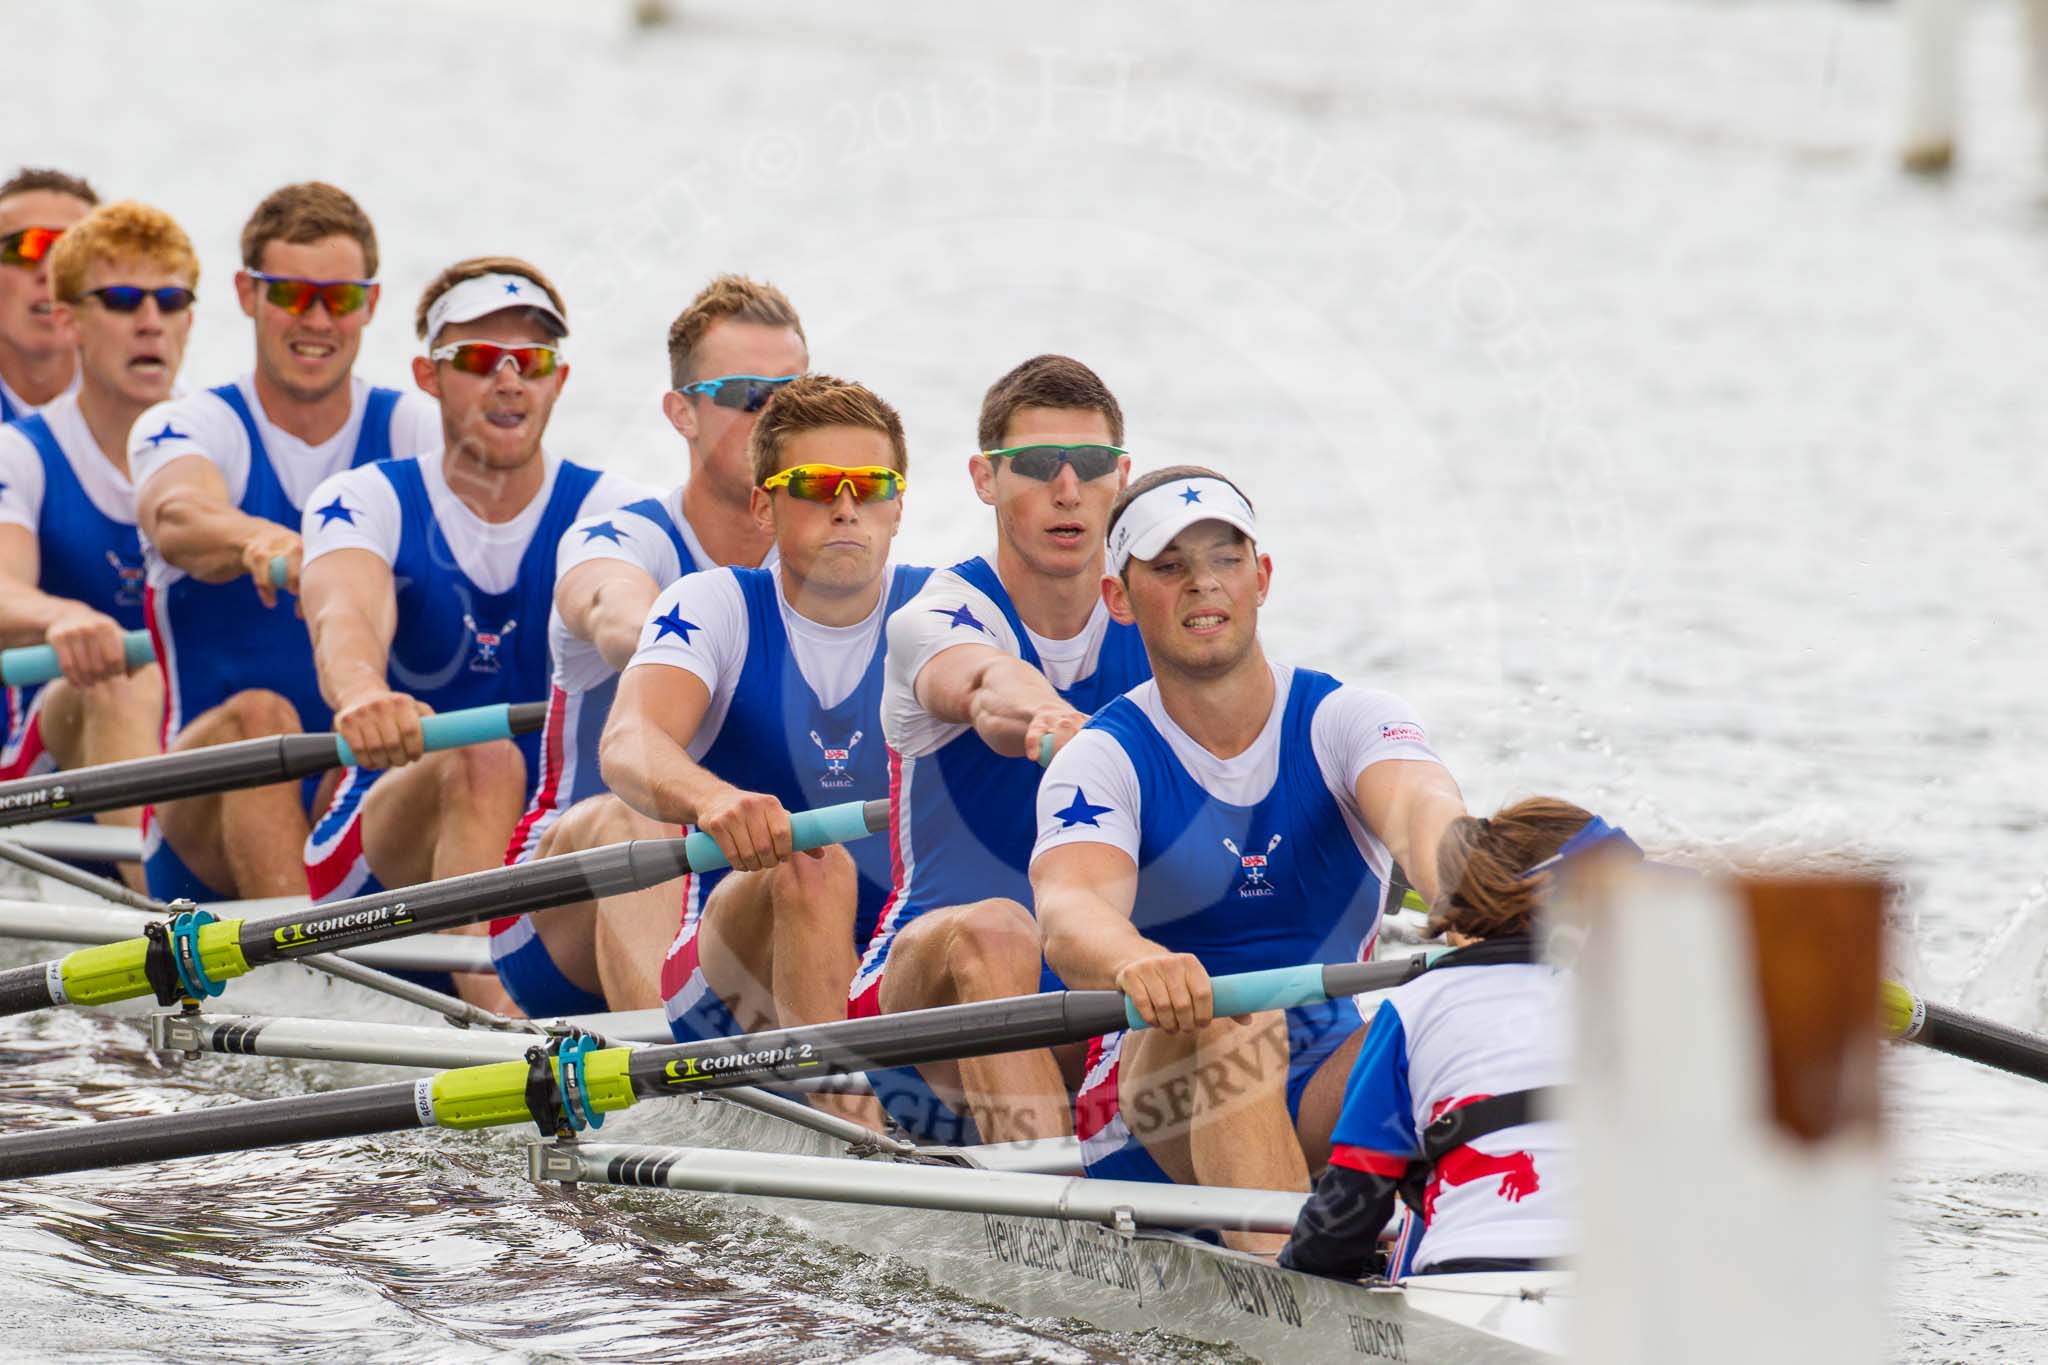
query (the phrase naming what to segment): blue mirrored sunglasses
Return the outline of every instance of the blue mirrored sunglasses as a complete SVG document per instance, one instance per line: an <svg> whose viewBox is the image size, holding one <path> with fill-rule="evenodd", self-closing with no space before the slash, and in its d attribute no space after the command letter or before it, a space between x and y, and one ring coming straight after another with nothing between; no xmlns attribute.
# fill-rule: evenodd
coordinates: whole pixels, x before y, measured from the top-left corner
<svg viewBox="0 0 2048 1365"><path fill-rule="evenodd" d="M729 375L695 382L684 386L678 391L687 394L702 394L708 396L715 405L747 412L758 412L778 390L800 376L794 375L772 377L752 375Z"/></svg>

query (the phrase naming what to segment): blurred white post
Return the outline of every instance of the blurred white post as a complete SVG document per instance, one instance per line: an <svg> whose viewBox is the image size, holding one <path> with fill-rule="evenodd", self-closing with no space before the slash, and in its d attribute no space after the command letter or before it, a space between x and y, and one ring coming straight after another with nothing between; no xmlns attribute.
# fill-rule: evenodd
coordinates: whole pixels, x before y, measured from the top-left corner
<svg viewBox="0 0 2048 1365"><path fill-rule="evenodd" d="M1842 880L1713 882L1637 868L1594 868L1560 899L1567 921L1586 930L1579 952L1578 1080L1567 1107L1581 1142L1582 1271L1570 1359L1598 1365L1780 1365L1874 1365L1888 1358L1886 1182L1876 1103L1877 991L1882 890L1871 882Z"/></svg>
<svg viewBox="0 0 2048 1365"><path fill-rule="evenodd" d="M1959 101L1961 38L1968 0L1900 0L1899 19L1903 36L1903 63L1906 88L1904 140L1900 151L1902 167L1911 172L1934 175L1947 172L1953 164L1959 132ZM2035 9L2041 0L2026 0Z"/></svg>
<svg viewBox="0 0 2048 1365"><path fill-rule="evenodd" d="M2048 160L2048 0L2024 0L2026 11L2026 39L2029 55L2029 88L2040 123L2041 142L2037 151Z"/></svg>

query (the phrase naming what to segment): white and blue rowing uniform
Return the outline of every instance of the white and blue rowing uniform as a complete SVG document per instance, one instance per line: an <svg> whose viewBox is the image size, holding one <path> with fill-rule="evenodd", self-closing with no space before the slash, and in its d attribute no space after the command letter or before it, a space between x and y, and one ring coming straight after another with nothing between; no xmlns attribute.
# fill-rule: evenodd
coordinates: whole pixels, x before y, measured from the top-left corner
<svg viewBox="0 0 2048 1365"><path fill-rule="evenodd" d="M803 616L785 597L779 564L764 568L725 568L687 576L665 590L652 609L631 668L662 666L686 669L705 683L711 702L686 752L707 771L740 789L772 795L790 812L888 796L890 763L880 735L887 617L914 597L933 572L923 567L891 565L877 606L863 621L847 626L827 626ZM662 965L661 990L672 1033L680 1041L694 1041L741 1032L725 1003L705 979L699 956L699 931L709 897L727 874L722 870L684 877L678 931ZM866 839L845 845L856 867L858 895L852 944L856 949L871 936L892 886L889 848L879 840Z"/></svg>
<svg viewBox="0 0 2048 1365"><path fill-rule="evenodd" d="M1528 1113L1462 1125L1433 1161L1424 1161L1424 1133L1452 1112L1484 1116L1495 1099L1567 1085L1573 1052L1568 974L1538 960L1527 937L1485 941L1440 958L1422 975L1382 996L1350 1072L1341 1113L1333 1130L1331 1162L1310 1202L1329 1207L1307 1210L1287 1253L1298 1268L1333 1274L1340 1263L1354 1278L1394 1203L1394 1184L1408 1181L1415 1204L1388 1258L1388 1276L1529 1267L1567 1256L1575 1249L1571 1221L1576 1170L1568 1132L1562 1122ZM1359 1219L1354 1210L1375 1204L1372 1216Z"/></svg>
<svg viewBox="0 0 2048 1365"><path fill-rule="evenodd" d="M84 419L74 391L0 429L0 525L20 525L36 537L39 557L37 587L51 596L78 601L115 620L126 631L143 625L143 571L131 480L100 449ZM53 767L40 730L40 708L47 695L47 683L5 689L4 727L0 727L0 781L30 775Z"/></svg>
<svg viewBox="0 0 2048 1365"><path fill-rule="evenodd" d="M882 727L890 748L891 850L895 862L892 893L849 991L849 1018L877 1016L890 949L904 928L928 911L1001 896L1031 907L1028 866L1035 831L1034 808L1042 770L1032 758L998 755L969 725L936 718L917 702L915 681L932 658L957 645L984 645L1015 656L1044 673L1063 700L1087 715L1152 675L1136 627L1115 623L1099 601L1082 631L1066 641L1040 636L1027 628L993 566L979 556L934 574L922 593L891 617ZM870 1074L879 1099L903 1127L928 1141L972 1142L972 1123L943 1102L911 1067ZM1059 981L1046 971L1041 989L1060 989Z"/></svg>
<svg viewBox="0 0 2048 1365"><path fill-rule="evenodd" d="M302 525L306 564L345 549L367 550L391 567L396 612L387 670L389 685L442 713L491 704L537 701L547 694L551 672L546 624L552 607L556 548L577 519L640 499L646 491L628 480L544 455L544 483L525 508L506 522L487 522L466 507L446 481L441 451L417 458L390 460L340 473L322 484L309 501ZM306 842L309 889L317 902L382 890L361 853L360 805L383 771L349 767ZM530 784L539 771L539 735L530 733L514 740L524 758Z"/></svg>
<svg viewBox="0 0 2048 1365"><path fill-rule="evenodd" d="M1175 723L1149 681L1103 708L1053 760L1038 794L1036 857L1071 843L1104 843L1125 853L1138 869L1132 923L1146 938L1172 951L1195 954L1212 976L1313 963L1356 961L1371 955L1392 863L1384 843L1366 824L1355 796L1359 776L1374 763L1394 759L1438 762L1412 709L1392 694L1345 685L1318 671L1274 665L1275 703L1257 739L1241 753L1225 760L1210 753ZM1162 1180L1167 1178L1126 1125L1118 1101L1119 1032L1096 1042L1076 1105L1077 1128L1088 1173L1112 1178ZM1290 1059L1285 1101L1293 1119L1312 1076L1361 1025L1357 1006L1348 999L1287 1010Z"/></svg>
<svg viewBox="0 0 2048 1365"><path fill-rule="evenodd" d="M8 386L4 378L0 376L0 425L17 421L39 410L41 405L32 404ZM68 385L51 403L75 398L82 381L82 366L74 366L72 377Z"/></svg>
<svg viewBox="0 0 2048 1365"><path fill-rule="evenodd" d="M600 739L616 695L618 675L592 642L572 632L557 609L551 609L548 629L553 666L547 718L540 742L540 769L533 796L509 843L506 863L525 862L536 856L543 838L562 813L580 801L608 792L599 768ZM682 485L659 497L639 500L616 511L580 519L564 534L557 550L556 583L583 564L600 560L622 562L644 571L657 586L666 586L687 575L716 565L682 511ZM573 983L555 963L530 914L493 920L490 944L501 982L529 1017L551 1017L604 1010L604 998Z"/></svg>
<svg viewBox="0 0 2048 1365"><path fill-rule="evenodd" d="M313 446L272 423L257 397L253 375L156 405L139 417L129 436L130 467L136 489L184 458L205 459L216 467L231 503L244 513L298 530L306 502L321 482L340 471L436 448L442 440L438 405L423 395L376 387L352 377L350 415L338 433ZM279 591L277 607L264 608L248 575L215 585L202 582L165 561L145 538L146 616L166 682L163 743L167 749L187 725L242 691L272 691L290 703L307 733L331 729L331 714L320 693L309 639L293 595ZM223 895L193 874L146 816L145 866L150 894L160 900L184 896L204 902ZM317 774L301 782L302 799L310 812L320 780Z"/></svg>

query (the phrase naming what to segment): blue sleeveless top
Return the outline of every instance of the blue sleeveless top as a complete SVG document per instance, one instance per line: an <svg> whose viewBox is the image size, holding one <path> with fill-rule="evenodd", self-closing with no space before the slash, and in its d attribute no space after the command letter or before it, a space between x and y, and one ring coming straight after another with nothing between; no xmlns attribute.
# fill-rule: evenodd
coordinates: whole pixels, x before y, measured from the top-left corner
<svg viewBox="0 0 2048 1365"><path fill-rule="evenodd" d="M549 499L523 553L512 585L504 592L485 592L463 572L433 512L417 457L386 461L377 467L396 492L402 519L399 549L392 565L397 622L390 648L388 674L391 685L442 712L485 705L543 700L549 693L552 673L546 625L552 602L556 549L601 475L596 471L564 460L557 469ZM529 733L515 739L526 759L529 795L539 776L540 735Z"/></svg>
<svg viewBox="0 0 2048 1365"><path fill-rule="evenodd" d="M296 611L296 596L280 591L275 609L264 608L248 575L211 585L188 576L173 583L164 593L151 593L150 620L159 658L167 667L167 740L199 715L244 690L265 689L279 693L294 706L306 733L332 729L332 714L320 693L307 629ZM290 499L275 471L257 420L238 385L231 383L209 390L242 422L250 448L249 472L239 510L298 531L304 510ZM349 468L391 458L390 426L400 395L396 389L370 389Z"/></svg>
<svg viewBox="0 0 2048 1365"><path fill-rule="evenodd" d="M740 788L774 795L790 812L856 800L885 799L889 794L888 756L879 728L887 632L881 632L855 689L835 706L825 708L797 666L784 624L774 574L761 568L732 568L747 609L749 635L745 660L719 733L700 761L705 769ZM863 947L871 936L892 884L888 841L869 837L845 845L858 871L859 894L854 943ZM893 566L882 610L884 619L917 594L933 571L929 567Z"/></svg>
<svg viewBox="0 0 2048 1365"><path fill-rule="evenodd" d="M1285 700L1277 777L1266 795L1253 806L1237 806L1219 800L1196 783L1142 709L1127 697L1109 703L1089 724L1111 736L1130 758L1141 790L1139 874L1132 922L1145 936L1175 951L1195 954L1212 975L1312 963L1357 961L1378 920L1383 888L1354 842L1338 799L1326 785L1312 748L1311 729L1316 709L1340 684L1328 675L1296 668Z"/></svg>
<svg viewBox="0 0 2048 1365"><path fill-rule="evenodd" d="M557 793L550 804L564 809L582 799L610 791L600 773L599 750L602 733L615 700L620 675L614 672L599 684L563 702L564 722L563 746L574 756L574 761L563 764L573 775L569 790ZM682 577L706 567L698 564L660 497L639 500L622 508L654 524L673 544ZM567 713L573 704L573 718Z"/></svg>
<svg viewBox="0 0 2048 1365"><path fill-rule="evenodd" d="M50 595L82 602L118 621L126 629L140 629L143 623L143 570L137 526L108 517L90 498L42 414L32 412L14 425L36 448L44 473L44 492L38 526L39 588Z"/></svg>
<svg viewBox="0 0 2048 1365"><path fill-rule="evenodd" d="M44 491L38 520L39 588L52 596L78 601L116 620L127 631L143 626L143 564L136 525L109 518L89 497L43 415L31 412L13 424L34 445L44 473ZM14 688L0 717L0 741L8 738L6 716L25 714L44 684Z"/></svg>
<svg viewBox="0 0 2048 1365"><path fill-rule="evenodd" d="M897 811L898 838L906 847L907 884L901 888L906 914L993 897L1008 897L1028 907L1031 903L1027 869L1036 834L1036 794L1042 771L1033 758L999 756L971 727L931 754L906 762L907 811ZM1058 694L1078 711L1089 715L1152 675L1137 628L1112 621L1106 629L1094 672ZM1022 660L1037 669L1043 666L1024 624L991 563L978 556L953 567L953 572L998 605L1018 643Z"/></svg>

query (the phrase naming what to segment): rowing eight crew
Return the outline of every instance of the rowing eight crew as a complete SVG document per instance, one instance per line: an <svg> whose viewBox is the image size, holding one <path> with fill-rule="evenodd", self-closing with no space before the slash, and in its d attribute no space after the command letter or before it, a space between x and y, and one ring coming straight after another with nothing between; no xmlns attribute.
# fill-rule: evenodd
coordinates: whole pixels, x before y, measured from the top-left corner
<svg viewBox="0 0 2048 1365"><path fill-rule="evenodd" d="M735 873L687 882L682 910L645 897L523 925L537 985L605 991L613 1007L646 1005L648 946L673 933L659 985L678 1036L992 998L1064 983L1126 989L1156 1030L1099 1044L1081 1095L1091 1170L1300 1189L1324 1160L1361 1022L1354 1005L1237 1021L1207 1018L1207 972L1349 959L1369 951L1396 859L1435 900L1439 847L1463 800L1400 699L1266 661L1255 628L1271 575L1246 497L1220 474L1182 466L1127 483L1120 407L1091 370L1058 356L1030 360L988 391L969 472L997 519L997 554L938 573L887 566L908 462L895 412L858 384L773 370L688 378L710 341L798 347L766 287L745 288L686 345L670 418L692 448L692 482L664 501L543 453L540 437L569 368L559 360L567 306L537 269L505 257L459 263L421 298L415 382L438 402L439 451L388 460L395 402L350 381L347 368L375 302L373 236L322 187L287 187L252 218L238 288L257 327L259 368L250 381L144 412L130 435L151 559L151 618L171 678L166 709L180 747L300 724L326 711L363 763L312 791L271 795L271 832L326 810L306 844L317 891L335 895L451 874L576 843L514 837L550 766L504 742L422 760L417 719L427 707L519 699L541 691L550 651L516 628L552 608L563 639L588 642L609 669L624 651L616 595L644 614L602 738L601 772L640 821L698 824L724 847ZM1078 1058L1031 1053L876 1076L877 1098L919 1137L994 1140L1066 1131ZM55 289L67 311L126 318L124 374L169 383L162 323L188 319L198 266L175 223L124 204L70 233L99 273L164 275L92 286L59 269ZM886 868L872 852L791 859L787 811L875 791L878 730L895 812ZM753 537L724 535L733 560L774 539L779 564L713 573L698 482L717 490L698 437L707 413L743 439ZM236 862L228 797L205 820L158 819L151 853L207 896L263 884ZM315 666L291 674L292 629L254 661L278 677L222 672L241 631L288 622L262 571L280 554L305 598ZM296 500L257 409L321 418L332 476ZM623 542L634 519L666 538L679 580L645 604L669 567L578 575L567 540ZM1150 1099L1221 1063L1253 1078L1238 1100L1149 1126ZM1042 784L1030 754L1060 750ZM543 745L568 739L567 704ZM206 595L223 585L260 607Z"/></svg>

